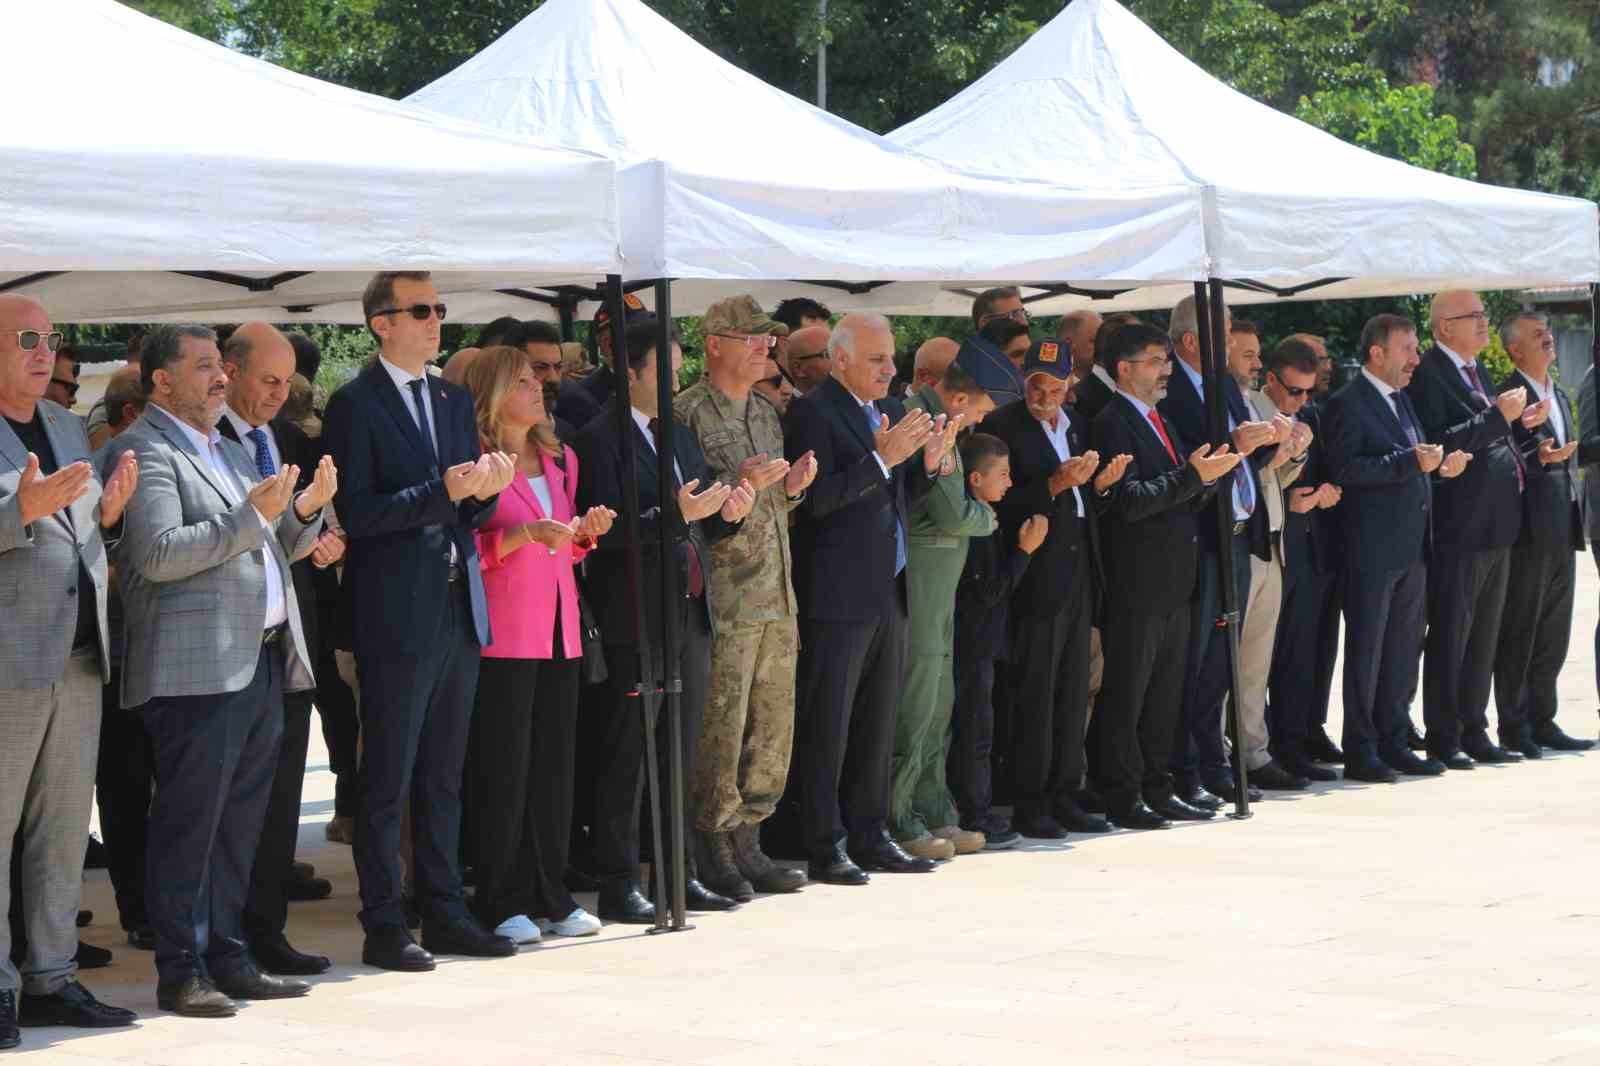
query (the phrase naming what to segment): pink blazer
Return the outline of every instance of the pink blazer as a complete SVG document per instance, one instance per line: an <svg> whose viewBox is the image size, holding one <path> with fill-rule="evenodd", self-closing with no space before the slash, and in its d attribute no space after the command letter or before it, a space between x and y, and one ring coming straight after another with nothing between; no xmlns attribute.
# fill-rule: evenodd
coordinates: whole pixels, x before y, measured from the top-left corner
<svg viewBox="0 0 1600 1066"><path fill-rule="evenodd" d="M570 448L564 448L565 472L546 456L544 469L555 512L547 515L524 477L519 475L501 495L491 519L475 532L491 624L492 642L481 650L484 657L528 659L553 659L554 626L558 597L562 624L563 659L582 657L578 596L573 566L587 551L571 541L553 555L543 544L528 544L502 560L498 557L501 540L510 529L545 517L569 523L574 517L578 467L576 456Z"/></svg>

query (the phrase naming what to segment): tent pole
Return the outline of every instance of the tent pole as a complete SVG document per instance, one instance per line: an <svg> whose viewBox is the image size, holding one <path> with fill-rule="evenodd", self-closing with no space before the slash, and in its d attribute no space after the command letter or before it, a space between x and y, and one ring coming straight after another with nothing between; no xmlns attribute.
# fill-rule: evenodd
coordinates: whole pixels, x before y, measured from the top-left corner
<svg viewBox="0 0 1600 1066"><path fill-rule="evenodd" d="M638 683L628 696L637 699L644 726L646 775L651 803L659 808L659 787L655 727L660 690L656 683L644 606L643 561L637 469L633 438L634 428L629 394L625 320L626 312L620 275L607 275L605 296L610 312L613 372L616 378L614 401L621 465L620 473L624 527L627 544L625 563L638 650ZM661 851L659 819L653 819L657 855ZM656 928L664 928L664 921L658 908ZM658 889L663 878L657 865Z"/></svg>
<svg viewBox="0 0 1600 1066"><path fill-rule="evenodd" d="M671 861L666 863L661 849L660 806L654 808L656 855L655 870L670 867L671 931L689 929L686 917L686 851L684 797L684 757L681 726L682 680L680 666L681 647L678 611L684 601L678 582L676 543L664 530L659 542L660 601L662 622L663 678L669 760L666 787L670 793L669 838ZM675 376L672 372L673 325L670 304L670 280L658 279L655 283L657 395L657 421L658 490L664 516L676 494L673 466L675 452L673 446ZM657 929L661 928L669 895L660 891L657 897ZM659 891L663 884L662 875L654 877ZM687 550L695 551L691 540Z"/></svg>
<svg viewBox="0 0 1600 1066"><path fill-rule="evenodd" d="M1591 365L1595 368L1596 386L1600 388L1600 284L1591 283L1590 288L1591 316L1592 348Z"/></svg>
<svg viewBox="0 0 1600 1066"><path fill-rule="evenodd" d="M1230 818L1243 819L1250 817L1247 772L1243 756L1242 716L1237 711L1240 691L1239 633L1241 616L1237 593L1233 552L1233 511L1230 491L1219 485L1216 502L1221 614L1219 621L1225 630L1229 664L1229 705L1236 765L1236 801ZM1227 321L1221 281L1211 280L1205 284L1195 283L1196 307L1208 433L1213 447L1229 443L1224 377L1227 373Z"/></svg>
<svg viewBox="0 0 1600 1066"><path fill-rule="evenodd" d="M576 339L575 318L575 302L572 298L563 296L556 305L559 318L560 335L563 342L570 342Z"/></svg>

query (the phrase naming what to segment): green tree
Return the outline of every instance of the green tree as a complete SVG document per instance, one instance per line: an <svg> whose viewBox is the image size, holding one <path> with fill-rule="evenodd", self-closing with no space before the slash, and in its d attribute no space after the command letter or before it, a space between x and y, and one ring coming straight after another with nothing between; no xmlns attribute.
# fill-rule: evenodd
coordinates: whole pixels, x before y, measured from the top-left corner
<svg viewBox="0 0 1600 1066"><path fill-rule="evenodd" d="M1470 179L1476 177L1476 154L1472 145L1461 141L1455 116L1434 114L1432 87L1425 85L1391 87L1375 73L1368 83L1321 91L1301 99L1294 115L1355 145L1423 168Z"/></svg>

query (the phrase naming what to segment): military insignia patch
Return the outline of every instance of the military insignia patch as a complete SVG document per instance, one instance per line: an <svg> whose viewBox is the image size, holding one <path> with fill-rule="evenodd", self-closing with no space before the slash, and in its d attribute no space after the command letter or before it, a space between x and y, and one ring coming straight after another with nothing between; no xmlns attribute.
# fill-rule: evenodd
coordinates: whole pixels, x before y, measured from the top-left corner
<svg viewBox="0 0 1600 1066"><path fill-rule="evenodd" d="M1059 347L1057 343L1051 342L1046 342L1041 344L1038 354L1038 361L1042 363L1056 363L1058 360Z"/></svg>

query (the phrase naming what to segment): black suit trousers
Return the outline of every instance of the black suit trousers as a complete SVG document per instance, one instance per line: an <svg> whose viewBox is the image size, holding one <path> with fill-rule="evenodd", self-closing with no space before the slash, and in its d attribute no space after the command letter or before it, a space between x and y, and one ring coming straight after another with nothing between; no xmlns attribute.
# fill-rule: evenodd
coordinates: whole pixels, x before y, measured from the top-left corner
<svg viewBox="0 0 1600 1066"><path fill-rule="evenodd" d="M1554 721L1557 709L1557 682L1569 645L1575 593L1576 555L1570 547L1549 550L1521 544L1511 550L1509 579L1494 666L1494 685L1499 737L1505 744L1520 745Z"/></svg>
<svg viewBox="0 0 1600 1066"><path fill-rule="evenodd" d="M146 897L149 918L156 937L156 964L161 984L179 983L196 974L226 977L250 962L242 920L256 850L272 788L283 721L282 694L284 650L280 642L262 648L252 681L234 693L153 699L141 711L152 744L158 787L150 810Z"/></svg>
<svg viewBox="0 0 1600 1066"><path fill-rule="evenodd" d="M1162 797L1172 794L1173 783L1169 769L1183 694L1185 661L1191 613L1189 605L1158 611L1141 610L1134 604L1116 603L1107 612L1101 628L1105 664L1102 687L1096 701L1099 784L1111 813L1124 813L1143 795Z"/></svg>
<svg viewBox="0 0 1600 1066"><path fill-rule="evenodd" d="M1343 603L1346 636L1343 677L1344 720L1342 744L1347 760L1397 756L1406 751L1410 725L1409 704L1416 682L1418 642L1426 610L1428 569L1420 562L1400 571L1352 568L1345 573Z"/></svg>
<svg viewBox="0 0 1600 1066"><path fill-rule="evenodd" d="M592 793L589 852L585 870L603 881L636 881L641 859L641 809L646 793L645 726L640 700L630 694L636 682L638 651L631 646L606 644L608 675L605 700L598 702L592 737L596 754L595 777L584 784ZM692 764L709 676L710 634L703 602L688 603L679 630L679 671L683 687L679 700L679 730L684 753L684 776L679 783L686 805L693 774ZM668 715L664 695L657 705L656 733L658 758L666 752L670 739L665 729ZM660 800L664 809L670 810L669 782L663 774ZM652 656L659 662L661 648L652 647ZM665 817L659 824L670 825Z"/></svg>
<svg viewBox="0 0 1600 1066"><path fill-rule="evenodd" d="M962 828L983 832L990 814L993 797L991 762L995 729L993 695L996 663L989 657L966 658L958 648L953 661L954 693L951 748L947 760L947 780L959 813Z"/></svg>
<svg viewBox="0 0 1600 1066"><path fill-rule="evenodd" d="M466 772L466 786L475 816L471 826L477 883L472 910L489 929L516 915L560 921L578 907L565 885L573 796L580 660L558 659L539 660L485 657L481 664Z"/></svg>
<svg viewBox="0 0 1600 1066"><path fill-rule="evenodd" d="M323 604L320 600L316 607L318 614L318 647L314 649L316 686L315 702L329 759L329 768L336 776L335 805L335 816L353 817L358 801L358 745L360 725L356 696L338 673L337 657L338 607L336 602Z"/></svg>
<svg viewBox="0 0 1600 1066"><path fill-rule="evenodd" d="M145 876L149 814L155 778L150 738L139 710L120 707L120 673L116 670L104 691L96 786L102 840L106 848L108 871L114 890L122 929L131 931L148 922L145 900Z"/></svg>
<svg viewBox="0 0 1600 1066"><path fill-rule="evenodd" d="M797 677L795 746L786 796L797 810L803 851L808 859L825 861L840 843L852 848L875 847L886 832L895 719L908 638L904 601L896 596L878 620L861 622L829 622L803 618Z"/></svg>
<svg viewBox="0 0 1600 1066"><path fill-rule="evenodd" d="M270 941L285 932L288 914L285 886L291 876L296 847L312 710L311 691L284 694L282 736L265 818L256 850L244 915L244 929L251 944Z"/></svg>
<svg viewBox="0 0 1600 1066"><path fill-rule="evenodd" d="M1302 758L1311 735L1326 723L1338 650L1342 583L1337 575L1324 574L1308 566L1285 568L1282 603L1269 680L1268 720L1271 749L1276 756Z"/></svg>
<svg viewBox="0 0 1600 1066"><path fill-rule="evenodd" d="M1423 670L1424 717L1428 750L1436 754L1449 753L1466 741L1487 737L1487 715L1497 646L1510 569L1510 549L1466 553L1453 549L1436 549L1428 569L1426 661Z"/></svg>
<svg viewBox="0 0 1600 1066"><path fill-rule="evenodd" d="M451 582L437 642L417 656L358 656L362 714L363 748L354 853L363 907L360 918L365 929L405 926L399 853L402 811L409 802L413 825L415 899L425 919L437 921L467 916L458 860L463 770L481 658L465 578Z"/></svg>
<svg viewBox="0 0 1600 1066"><path fill-rule="evenodd" d="M1191 613L1181 715L1176 727L1171 771L1178 786L1196 785L1202 775L1232 775L1222 736L1222 706L1231 686L1230 649L1226 630L1216 624L1224 609L1218 554L1202 550L1197 566L1195 592L1190 605ZM1247 606L1251 569L1248 533L1239 533L1230 538L1236 600L1241 626Z"/></svg>
<svg viewBox="0 0 1600 1066"><path fill-rule="evenodd" d="M1016 618L1013 653L1020 675L1011 735L1014 810L1017 818L1050 815L1082 785L1086 765L1084 747L1087 719L1091 614L1088 556L1086 550L1077 552L1078 564L1071 569L1060 592L1063 603L1055 615Z"/></svg>

